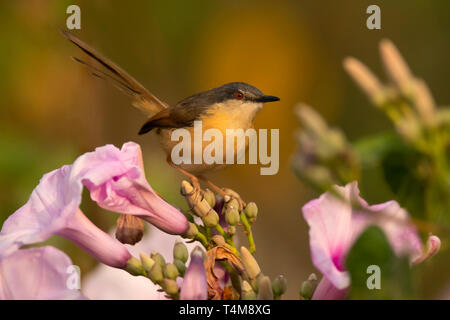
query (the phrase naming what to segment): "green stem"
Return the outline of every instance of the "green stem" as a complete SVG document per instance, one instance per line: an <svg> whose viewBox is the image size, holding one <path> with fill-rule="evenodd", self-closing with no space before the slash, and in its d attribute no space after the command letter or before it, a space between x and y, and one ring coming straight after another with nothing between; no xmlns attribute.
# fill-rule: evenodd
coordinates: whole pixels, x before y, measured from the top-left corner
<svg viewBox="0 0 450 320"><path fill-rule="evenodd" d="M247 218L244 212L241 212L240 215L241 221L247 234L247 236L249 244L249 250L251 254L255 253L256 249L251 227L250 223L249 223Z"/></svg>
<svg viewBox="0 0 450 320"><path fill-rule="evenodd" d="M231 248L231 249L236 255L241 256L236 248L232 237L230 237L220 225L221 224L217 224L215 227L215 228L219 233L222 237L223 236L226 242Z"/></svg>
<svg viewBox="0 0 450 320"><path fill-rule="evenodd" d="M222 236L225 238L227 237L227 235L224 230L221 226L222 225L218 224L215 227L215 228L220 234Z"/></svg>
<svg viewBox="0 0 450 320"><path fill-rule="evenodd" d="M207 240L210 240L212 236L212 233L210 228L207 228L205 227L206 232L206 236Z"/></svg>
<svg viewBox="0 0 450 320"><path fill-rule="evenodd" d="M203 234L199 232L195 237L195 240L200 241L205 248L206 250L208 247L208 243L207 239L204 234Z"/></svg>

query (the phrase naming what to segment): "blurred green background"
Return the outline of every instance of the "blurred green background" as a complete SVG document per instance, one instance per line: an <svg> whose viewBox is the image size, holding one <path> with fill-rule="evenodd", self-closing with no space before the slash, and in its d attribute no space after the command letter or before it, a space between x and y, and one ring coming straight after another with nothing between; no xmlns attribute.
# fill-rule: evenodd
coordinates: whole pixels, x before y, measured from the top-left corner
<svg viewBox="0 0 450 320"><path fill-rule="evenodd" d="M65 27L67 5L78 4L81 8L81 29L73 33L116 62L165 102L174 103L189 95L232 81L249 82L266 93L282 97L279 103L267 105L256 119L256 128L280 128L280 170L276 176L260 176L258 166L237 166L209 175L216 184L234 189L247 201L256 201L261 211L254 226L258 258L265 273L272 277L281 273L290 281L286 298L296 299L301 282L314 270L310 260L307 227L301 215L301 206L316 195L296 178L290 168L290 158L295 148L293 134L298 124L293 114L293 106L298 102L305 102L315 107L331 125L341 127L350 140L391 128L387 118L373 107L345 73L342 67L343 58L350 55L360 59L381 76L382 72L378 51L379 39L389 38L398 46L415 74L427 81L439 106L450 102L449 80L450 76L450 1L421 1L401 0L376 2L381 8L381 30L367 30L365 10L373 1L352 0L342 1L195 1L140 1L126 2L99 0L93 1L28 0L24 1L1 1L0 6L0 224L25 202L43 174L72 161L79 155L109 142L120 147L125 141L134 141L142 145L148 179L154 188L170 202L182 206L185 200L179 195L180 175L168 166L154 134L138 136L137 132L145 120L144 115L131 106L129 98L108 84L94 78L83 68L72 61L70 55L83 55L58 32ZM362 195L370 203L386 201L393 197L382 182L367 178L361 185ZM71 243L60 238L49 241L67 252L84 273L95 265L95 261ZM82 209L99 226L106 230L113 226L117 215L100 210L86 198ZM439 294L438 280L430 276L426 281L424 296L432 298ZM441 264L433 270L440 276L439 282L450 280L450 271ZM449 259L443 255L435 259Z"/></svg>

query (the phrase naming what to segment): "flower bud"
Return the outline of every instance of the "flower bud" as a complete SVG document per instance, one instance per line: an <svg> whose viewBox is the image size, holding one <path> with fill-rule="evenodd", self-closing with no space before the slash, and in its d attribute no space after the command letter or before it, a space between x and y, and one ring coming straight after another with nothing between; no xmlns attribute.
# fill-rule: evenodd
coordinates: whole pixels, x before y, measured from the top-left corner
<svg viewBox="0 0 450 320"><path fill-rule="evenodd" d="M148 274L148 277L155 283L159 284L163 281L164 277L161 265L159 263L155 263Z"/></svg>
<svg viewBox="0 0 450 320"><path fill-rule="evenodd" d="M174 296L178 294L178 286L176 281L172 279L164 279L162 283L162 287L166 293L167 293L172 296Z"/></svg>
<svg viewBox="0 0 450 320"><path fill-rule="evenodd" d="M198 233L198 229L196 225L194 223L190 222L189 223L189 227L187 231L183 235L184 238L190 239L194 239Z"/></svg>
<svg viewBox="0 0 450 320"><path fill-rule="evenodd" d="M229 207L225 212L225 219L228 224L232 226L233 226L239 223L240 219L239 211L237 209Z"/></svg>
<svg viewBox="0 0 450 320"><path fill-rule="evenodd" d="M312 273L307 280L302 283L300 290L300 296L304 298L306 300L310 300L312 297L316 288L318 283L316 275Z"/></svg>
<svg viewBox="0 0 450 320"><path fill-rule="evenodd" d="M188 259L189 255L187 248L183 242L178 240L177 240L174 246L173 251L173 256L175 260L177 259L183 261L181 262L186 263Z"/></svg>
<svg viewBox="0 0 450 320"><path fill-rule="evenodd" d="M256 260L253 256L248 250L247 248L242 246L240 250L242 262L249 278L250 280L255 279L260 275L261 271L259 266Z"/></svg>
<svg viewBox="0 0 450 320"><path fill-rule="evenodd" d="M217 246L225 246L226 243L224 237L220 235L214 235L212 238L212 242Z"/></svg>
<svg viewBox="0 0 450 320"><path fill-rule="evenodd" d="M194 188L190 183L183 179L181 187L181 192L185 197L190 207L199 217L203 217L208 214L211 209L211 207L206 199L201 197L199 191L194 189Z"/></svg>
<svg viewBox="0 0 450 320"><path fill-rule="evenodd" d="M242 283L242 285L241 296L242 300L256 300L257 297L256 294L251 286L248 282L244 280Z"/></svg>
<svg viewBox="0 0 450 320"><path fill-rule="evenodd" d="M227 234L231 235L231 236L236 234L236 227L234 226L228 226L226 230Z"/></svg>
<svg viewBox="0 0 450 320"><path fill-rule="evenodd" d="M127 262L127 263L124 269L131 274L135 276L141 275L145 275L145 272L143 267L141 263L137 258L133 257L131 257Z"/></svg>
<svg viewBox="0 0 450 320"><path fill-rule="evenodd" d="M151 269L155 263L156 262L147 255L148 254L142 253L140 255L140 259L143 267L144 269L147 273L150 272Z"/></svg>
<svg viewBox="0 0 450 320"><path fill-rule="evenodd" d="M210 189L206 189L204 192L203 197L208 203L211 208L213 208L214 207L216 202L215 195Z"/></svg>
<svg viewBox="0 0 450 320"><path fill-rule="evenodd" d="M115 235L116 237L121 243L133 245L141 240L143 236L144 226L143 220L139 218L129 214L122 214L117 220L117 227Z"/></svg>
<svg viewBox="0 0 450 320"><path fill-rule="evenodd" d="M263 276L259 282L258 287L258 297L257 295L258 300L273 300L274 298L271 282L270 278L266 276Z"/></svg>
<svg viewBox="0 0 450 320"><path fill-rule="evenodd" d="M152 251L151 254L151 258L158 264L163 268L164 267L166 263L164 258L161 254L156 252L157 251Z"/></svg>
<svg viewBox="0 0 450 320"><path fill-rule="evenodd" d="M203 222L206 227L215 227L219 222L219 217L217 213L212 209L209 210L209 211L202 219Z"/></svg>
<svg viewBox="0 0 450 320"><path fill-rule="evenodd" d="M208 296L208 289L207 278L205 270L204 261L204 257L203 259L204 252L201 248L197 246L191 253L191 258L189 266L184 277L183 283L182 287L180 291L180 300L206 300Z"/></svg>
<svg viewBox="0 0 450 320"><path fill-rule="evenodd" d="M239 209L239 203L236 198L232 198L226 203L226 207L229 208Z"/></svg>
<svg viewBox="0 0 450 320"><path fill-rule="evenodd" d="M253 202L249 202L251 203L248 203L244 210L245 215L250 219L256 219L258 212L258 210L257 205Z"/></svg>
<svg viewBox="0 0 450 320"><path fill-rule="evenodd" d="M164 266L163 271L165 277L171 279L175 279L179 276L179 272L176 266L172 263L169 263Z"/></svg>
<svg viewBox="0 0 450 320"><path fill-rule="evenodd" d="M186 271L186 267L184 262L180 260L176 259L173 262L174 265L176 266L181 277L183 277Z"/></svg>
<svg viewBox="0 0 450 320"><path fill-rule="evenodd" d="M287 283L286 278L282 275L278 275L272 282L272 287L274 295L277 298L284 294L286 291L287 287Z"/></svg>

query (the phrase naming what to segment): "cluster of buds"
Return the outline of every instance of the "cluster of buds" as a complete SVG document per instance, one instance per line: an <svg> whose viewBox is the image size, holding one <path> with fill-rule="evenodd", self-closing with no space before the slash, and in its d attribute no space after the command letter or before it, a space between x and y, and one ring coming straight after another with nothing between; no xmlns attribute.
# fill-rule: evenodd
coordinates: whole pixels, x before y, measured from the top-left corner
<svg viewBox="0 0 450 320"><path fill-rule="evenodd" d="M358 179L360 174L360 165L358 157L342 132L335 128L329 128L324 119L312 108L303 104L298 104L295 110L297 116L303 128L296 132L296 138L298 146L292 162L293 168L298 176L312 185L320 191L328 190L331 185L347 183Z"/></svg>
<svg viewBox="0 0 450 320"><path fill-rule="evenodd" d="M385 84L381 83L377 77L362 63L353 57L349 57L344 60L344 67L357 84L366 94L375 106L384 111L393 122L399 134L407 140L417 145L423 144L422 139L426 136L429 131L446 122L448 123L448 111L436 109L435 103L429 88L423 80L416 77L412 74L407 64L393 43L388 40L383 40L380 44L380 53L387 75L391 81Z"/></svg>
<svg viewBox="0 0 450 320"><path fill-rule="evenodd" d="M271 281L271 279L263 274L255 258L244 246L240 248L241 257L245 272L245 276L241 286L241 298L244 300L268 300L279 299L285 292L287 288L287 282L284 276L280 275L276 277Z"/></svg>
<svg viewBox="0 0 450 320"><path fill-rule="evenodd" d="M197 297L203 299L262 299L266 300L279 299L285 293L287 285L286 279L280 275L272 280L267 276L263 274L254 256L255 246L251 226L256 220L258 213L257 205L252 202L247 204L243 202L239 195L231 189L223 189L222 193L217 195L208 189L203 190L194 188L192 184L187 181L182 181L181 192L189 205L190 211L184 213L189 222L189 229L183 234L184 238L200 242L206 250L206 254L198 246L191 254L191 261L187 269L186 265L189 255L188 249L182 241L176 241L173 250L173 261L169 264L160 253L154 251L149 254L140 253L140 259L132 257L128 260L125 270L133 275L146 277L161 287L160 291L165 293L170 299L190 299ZM139 221L124 220L120 222L122 238L126 238L129 243L133 242L139 235ZM238 251L234 239L238 227L241 227L248 240L248 248L243 246ZM193 273L196 268L197 278L189 278L189 272ZM199 284L198 275L203 273L202 279L204 286ZM218 273L217 268L224 271ZM180 277L184 281L177 281ZM190 293L184 296L183 292Z"/></svg>
<svg viewBox="0 0 450 320"><path fill-rule="evenodd" d="M173 250L173 262L171 263L166 262L164 258L160 253L153 251L149 255L145 253L140 253L140 260L133 257L129 260L125 269L131 274L135 276L144 276L151 280L155 284L159 285L162 291L166 293L168 297L175 299L179 298L180 289L176 281L178 277L184 277L186 270L186 263L188 260L189 254L187 248L184 243L180 241L176 241Z"/></svg>
<svg viewBox="0 0 450 320"><path fill-rule="evenodd" d="M205 263L209 288L209 295L211 299L223 298L234 299L238 298L246 300L259 299L278 299L286 292L287 282L283 276L279 276L272 280L263 274L254 256L256 249L252 231L252 224L256 221L258 214L258 206L253 202L245 203L236 192L230 189L223 189L222 194L215 194L208 189L202 190L196 190L188 181L182 181L181 192L190 207L191 213L185 213L190 223L191 227L184 237L200 241L207 250L207 258ZM230 284L225 286L223 290L219 288L213 269L218 260L230 275ZM234 240L238 227L241 227L248 240L248 248L243 246L238 251ZM195 223L200 219L202 223Z"/></svg>
<svg viewBox="0 0 450 320"><path fill-rule="evenodd" d="M426 216L433 220L441 222L442 212L446 212L450 206L450 194L449 190L450 173L448 163L450 144L450 109L446 107L437 108L432 95L425 82L413 75L404 59L393 43L384 39L380 44L380 54L387 74L390 80L388 83L381 83L377 77L362 63L356 59L351 57L344 60L344 67L359 87L364 91L375 106L381 110L390 118L407 150L404 154L409 158L407 163L411 166L405 165L407 171L413 174L418 184L426 186L426 198L434 204L426 205Z"/></svg>
<svg viewBox="0 0 450 320"><path fill-rule="evenodd" d="M233 252L238 253L234 243L234 237L237 231L237 226L242 226L249 242L249 247L252 254L256 250L251 228L252 223L257 219L258 209L254 202L245 204L237 193L230 189L223 189L224 195L219 194L215 195L210 189L201 190L197 190L187 181L182 181L181 188L181 193L186 199L192 214L186 213L190 226L188 230L184 235L185 238L199 240L207 248L212 247L212 239L214 235L218 234L222 236ZM201 226L195 222L194 216L201 219L202 223Z"/></svg>

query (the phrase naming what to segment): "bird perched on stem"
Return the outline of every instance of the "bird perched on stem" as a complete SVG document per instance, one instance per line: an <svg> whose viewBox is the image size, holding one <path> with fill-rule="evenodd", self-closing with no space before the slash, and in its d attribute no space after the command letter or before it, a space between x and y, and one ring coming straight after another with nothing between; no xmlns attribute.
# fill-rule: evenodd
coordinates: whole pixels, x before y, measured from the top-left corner
<svg viewBox="0 0 450 320"><path fill-rule="evenodd" d="M92 74L111 83L134 98L133 105L147 115L148 119L140 129L139 134L144 134L154 129L160 137L161 144L168 155L167 159L168 163L190 179L195 189L200 190L198 178L204 180L212 189L221 194L226 192L201 175L208 171L224 167L226 163L218 164L195 163L175 165L170 157L172 150L177 143L171 139L172 132L180 127L192 132L194 121L198 120L202 121L203 130L213 128L225 133L227 129L241 129L246 130L253 127L253 121L256 114L266 102L279 101L278 97L263 94L260 90L248 84L241 82L232 82L213 89L195 94L171 106L160 100L120 67L72 34L62 30L63 35L93 59L93 63L73 57L74 60L86 66ZM191 156L195 156L196 150L191 150ZM199 151L202 152L206 145L204 143ZM248 148L248 138L243 148ZM235 150L237 155L240 150Z"/></svg>

